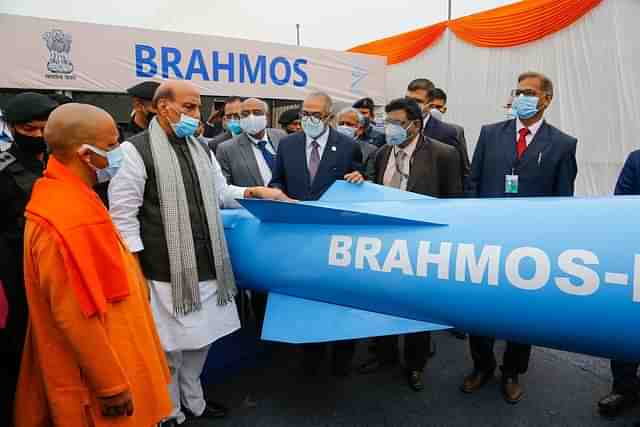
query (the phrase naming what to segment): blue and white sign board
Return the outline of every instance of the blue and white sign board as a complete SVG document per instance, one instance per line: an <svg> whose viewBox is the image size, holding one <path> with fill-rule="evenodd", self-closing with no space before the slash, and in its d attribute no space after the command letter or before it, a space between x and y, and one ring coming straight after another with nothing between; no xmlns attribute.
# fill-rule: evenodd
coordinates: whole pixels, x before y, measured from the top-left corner
<svg viewBox="0 0 640 427"><path fill-rule="evenodd" d="M385 102L386 58L375 56L222 37L151 30L55 20L0 14L0 37L7 42L2 49L3 57L12 59L5 63L0 78L0 87L32 89L56 89L107 92L122 92L127 88L143 80L182 79L191 81L200 87L203 95L237 96L253 96L265 98L301 100L312 91L325 91L337 101L350 102L364 96L371 96L379 105Z"/></svg>

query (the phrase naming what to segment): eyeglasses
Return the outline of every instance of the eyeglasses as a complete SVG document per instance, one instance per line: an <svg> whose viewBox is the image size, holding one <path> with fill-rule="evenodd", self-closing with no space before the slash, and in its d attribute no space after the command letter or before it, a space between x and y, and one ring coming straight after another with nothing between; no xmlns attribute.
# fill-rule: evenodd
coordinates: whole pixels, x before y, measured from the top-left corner
<svg viewBox="0 0 640 427"><path fill-rule="evenodd" d="M407 129L410 124L410 122L409 121L405 121L387 118L384 120L384 124L387 125L397 125Z"/></svg>
<svg viewBox="0 0 640 427"><path fill-rule="evenodd" d="M321 121L325 118L325 114L321 112L311 112L302 110L299 114L300 119L304 119L302 118L309 117L317 121Z"/></svg>
<svg viewBox="0 0 640 427"><path fill-rule="evenodd" d="M261 110L243 110L241 113L241 117L248 117L253 114L253 115L257 117L263 116L267 113L265 111Z"/></svg>
<svg viewBox="0 0 640 427"><path fill-rule="evenodd" d="M357 128L360 126L357 124L355 124L343 121L339 121L338 124L338 126L347 126L358 129Z"/></svg>
<svg viewBox="0 0 640 427"><path fill-rule="evenodd" d="M527 96L539 96L539 94L536 90L532 89L514 89L510 92L511 97L517 97L522 95Z"/></svg>
<svg viewBox="0 0 640 427"><path fill-rule="evenodd" d="M239 120L241 117L239 113L234 113L232 114L225 114L224 117L225 119L230 120L234 119Z"/></svg>

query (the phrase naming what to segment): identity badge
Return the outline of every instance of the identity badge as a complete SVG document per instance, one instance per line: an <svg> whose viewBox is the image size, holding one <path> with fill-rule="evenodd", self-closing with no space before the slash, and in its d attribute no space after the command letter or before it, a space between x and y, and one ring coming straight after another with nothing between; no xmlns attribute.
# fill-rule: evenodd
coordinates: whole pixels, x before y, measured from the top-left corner
<svg viewBox="0 0 640 427"><path fill-rule="evenodd" d="M517 194L518 192L518 175L505 175L505 193L510 194Z"/></svg>

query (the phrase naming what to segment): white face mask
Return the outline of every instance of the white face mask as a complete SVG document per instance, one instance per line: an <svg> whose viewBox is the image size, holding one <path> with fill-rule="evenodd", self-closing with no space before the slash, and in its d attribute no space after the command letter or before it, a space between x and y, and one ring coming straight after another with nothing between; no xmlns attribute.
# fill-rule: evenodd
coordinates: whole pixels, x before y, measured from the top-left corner
<svg viewBox="0 0 640 427"><path fill-rule="evenodd" d="M434 108L430 110L430 115L436 119L442 121L443 119L443 113L439 110L435 108Z"/></svg>
<svg viewBox="0 0 640 427"><path fill-rule="evenodd" d="M247 117L241 118L240 122L240 126L243 131L250 135L254 135L259 133L263 131L266 127L267 122L265 115L261 116L256 116L252 114Z"/></svg>

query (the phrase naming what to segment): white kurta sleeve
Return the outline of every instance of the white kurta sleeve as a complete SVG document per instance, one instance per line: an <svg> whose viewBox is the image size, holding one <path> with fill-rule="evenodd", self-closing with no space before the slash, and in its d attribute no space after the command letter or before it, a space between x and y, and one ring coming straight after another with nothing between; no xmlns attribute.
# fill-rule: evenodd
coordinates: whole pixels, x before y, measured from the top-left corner
<svg viewBox="0 0 640 427"><path fill-rule="evenodd" d="M215 183L215 187L218 192L218 199L221 207L228 208L241 208L241 206L235 199L243 199L246 188L228 184L223 174L220 166L217 160L213 154L211 154Z"/></svg>
<svg viewBox="0 0 640 427"><path fill-rule="evenodd" d="M129 142L125 141L121 145L124 156L122 165L117 174L111 179L108 190L110 211L111 218L128 246L131 252L138 252L144 249L140 232L140 223L138 217L138 213L144 199L144 190L147 178L146 168L143 160L135 147Z"/></svg>

